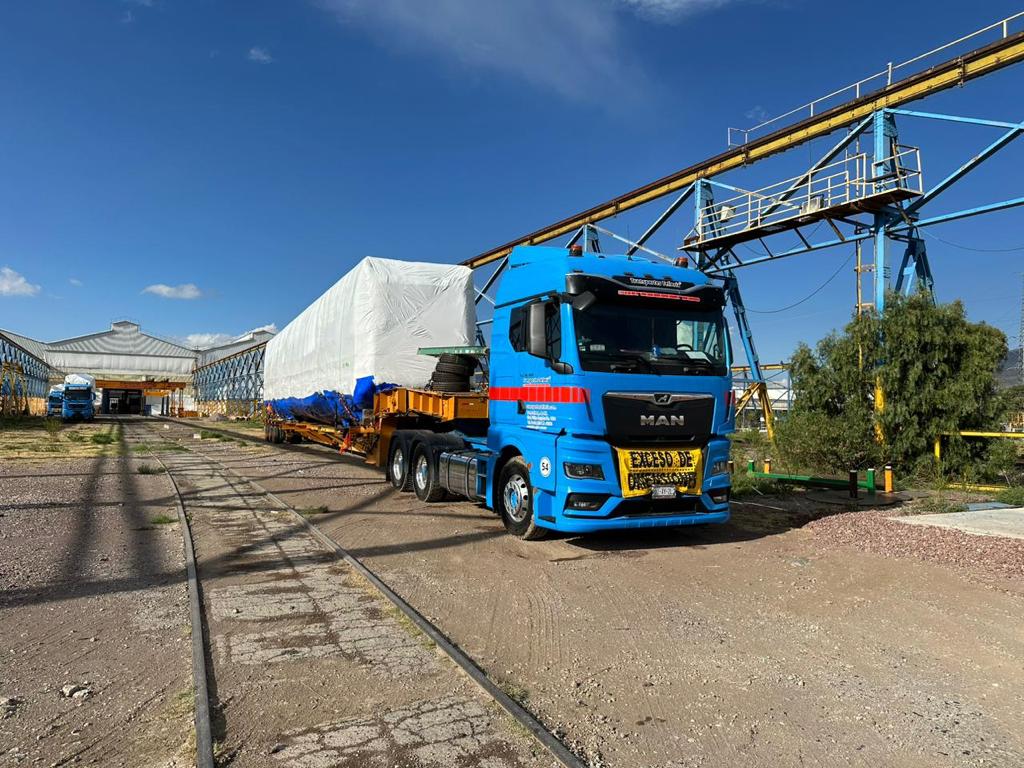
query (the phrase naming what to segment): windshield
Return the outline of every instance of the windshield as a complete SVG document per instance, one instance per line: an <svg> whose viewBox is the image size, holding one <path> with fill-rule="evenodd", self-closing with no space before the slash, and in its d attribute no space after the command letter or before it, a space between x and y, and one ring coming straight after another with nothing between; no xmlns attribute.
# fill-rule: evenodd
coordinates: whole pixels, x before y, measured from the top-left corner
<svg viewBox="0 0 1024 768"><path fill-rule="evenodd" d="M722 376L728 372L724 320L719 312L687 312L675 307L658 307L645 304L598 303L582 311L574 311L577 344L582 368L591 371Z"/></svg>
<svg viewBox="0 0 1024 768"><path fill-rule="evenodd" d="M75 401L87 401L92 399L91 391L86 389L80 390L66 390L64 395L65 399Z"/></svg>

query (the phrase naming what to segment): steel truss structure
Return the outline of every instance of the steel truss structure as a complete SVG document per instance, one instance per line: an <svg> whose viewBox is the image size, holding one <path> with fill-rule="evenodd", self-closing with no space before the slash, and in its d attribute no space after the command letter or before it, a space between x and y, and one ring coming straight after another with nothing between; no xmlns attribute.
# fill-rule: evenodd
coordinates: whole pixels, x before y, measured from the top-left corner
<svg viewBox="0 0 1024 768"><path fill-rule="evenodd" d="M219 414L231 417L253 418L260 417L263 412L263 378L266 342L263 342L195 369L193 376L193 387L197 410L206 415Z"/></svg>
<svg viewBox="0 0 1024 768"><path fill-rule="evenodd" d="M892 288L906 295L917 289L932 293L933 279L921 230L930 226L1024 205L1024 196L929 216L930 203L1024 132L1024 122L995 120L911 110L902 106L1024 60L1024 31L1011 32L1010 26L1024 24L1024 13L1017 14L879 73L739 134L744 142L734 147L730 128L730 150L463 262L474 269L498 262L480 292L487 293L507 264L507 257L514 246L540 244L570 233L572 244L583 238L584 248L598 248L597 235L606 234L628 244L627 255L641 250L671 261L645 244L692 199L693 217L679 249L691 254L698 269L724 282L749 367L749 383L741 397L745 405L756 397L768 432L772 436L772 403L736 277L736 269L846 244L858 248L858 296L861 272L873 273L871 308L882 313L890 286L891 254L902 252ZM900 145L896 118L933 120L999 129L1002 133L932 187L925 189L919 148ZM724 182L721 175L845 129L845 133L826 153L800 175L756 190L747 190ZM626 240L597 225L600 221L674 193L675 197L635 241ZM894 82L893 72L962 43L995 34L996 41ZM743 260L735 254L735 245L756 240L764 249L764 256ZM806 111L808 117L758 138L749 138L762 128ZM831 236L815 241L802 229L815 223L826 222ZM773 250L769 244L781 233L791 233L800 245ZM855 98L821 112L823 102L849 92ZM869 244L873 264L860 264L861 244ZM862 93L882 77L885 85L868 94ZM861 138L871 137L870 151L860 151Z"/></svg>
<svg viewBox="0 0 1024 768"><path fill-rule="evenodd" d="M52 369L44 362L2 334L0 334L0 415L8 416L17 415L44 415L46 398Z"/></svg>

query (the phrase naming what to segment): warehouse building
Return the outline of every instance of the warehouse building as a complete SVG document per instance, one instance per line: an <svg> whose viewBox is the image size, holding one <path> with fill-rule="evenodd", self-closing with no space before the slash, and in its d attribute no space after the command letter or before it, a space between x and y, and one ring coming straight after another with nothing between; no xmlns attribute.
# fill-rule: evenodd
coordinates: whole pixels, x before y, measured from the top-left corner
<svg viewBox="0 0 1024 768"><path fill-rule="evenodd" d="M198 350L142 332L138 323L125 320L112 323L109 330L51 342L41 342L7 331L2 331L3 336L50 367L50 382L62 381L64 374L74 372L90 374L96 379L100 399L99 412L107 414L167 414L187 408L192 399L193 372L198 365L210 362L271 336L267 330L251 333L220 346L205 350Z"/></svg>

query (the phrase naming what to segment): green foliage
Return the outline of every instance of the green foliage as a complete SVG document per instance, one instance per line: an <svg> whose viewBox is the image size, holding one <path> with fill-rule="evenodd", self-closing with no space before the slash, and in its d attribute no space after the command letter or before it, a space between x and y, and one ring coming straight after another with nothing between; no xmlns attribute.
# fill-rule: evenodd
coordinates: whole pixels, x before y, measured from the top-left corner
<svg viewBox="0 0 1024 768"><path fill-rule="evenodd" d="M834 472L890 463L904 471L923 471L937 433L997 428L1008 404L996 392L996 370L1007 352L1006 337L997 329L967 320L960 302L935 306L924 294L907 298L891 296L884 316L865 315L852 321L841 334L833 334L821 341L814 350L802 344L792 358L793 412L779 425L777 441L783 460L796 467ZM972 466L980 476L1005 469L1007 456L1003 453L988 461L988 453L1001 450L951 437L944 446L947 466ZM875 411L876 383L886 395L880 415ZM885 437L880 446L874 438L877 428Z"/></svg>
<svg viewBox="0 0 1024 768"><path fill-rule="evenodd" d="M1014 506L1024 506L1024 487L1020 486L1014 486L999 492L996 496L997 501Z"/></svg>

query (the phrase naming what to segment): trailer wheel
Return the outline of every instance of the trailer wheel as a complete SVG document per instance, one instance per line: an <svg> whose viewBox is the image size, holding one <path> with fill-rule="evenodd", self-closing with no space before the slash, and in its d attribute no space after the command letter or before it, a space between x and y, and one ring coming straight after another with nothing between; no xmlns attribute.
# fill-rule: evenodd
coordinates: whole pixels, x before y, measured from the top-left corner
<svg viewBox="0 0 1024 768"><path fill-rule="evenodd" d="M533 504L534 493L529 477L529 470L524 460L518 456L509 460L502 469L498 487L498 496L496 503L507 531L511 534L526 540L538 540L547 536L547 529L534 525Z"/></svg>
<svg viewBox="0 0 1024 768"><path fill-rule="evenodd" d="M401 492L407 492L412 490L413 479L412 474L409 470L409 450L408 441L396 435L392 437L386 471L387 477L395 489Z"/></svg>
<svg viewBox="0 0 1024 768"><path fill-rule="evenodd" d="M412 485L418 499L424 502L431 503L442 500L446 494L445 489L440 485L437 468L430 445L426 443L420 443L413 452L412 473Z"/></svg>

